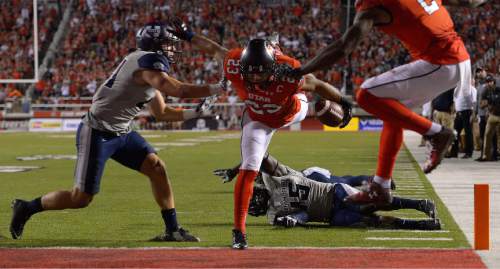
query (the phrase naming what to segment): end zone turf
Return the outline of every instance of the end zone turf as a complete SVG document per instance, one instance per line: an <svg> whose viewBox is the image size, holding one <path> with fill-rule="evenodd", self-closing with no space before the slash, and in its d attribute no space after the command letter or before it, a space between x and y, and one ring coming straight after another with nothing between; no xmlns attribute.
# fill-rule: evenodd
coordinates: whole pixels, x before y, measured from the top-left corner
<svg viewBox="0 0 500 269"><path fill-rule="evenodd" d="M0 249L0 267L21 268L64 268L68 267L89 268L115 268L119 267L134 268L254 268L396 268L486 268L477 254L470 250L402 249L294 249L255 248L244 251L234 250L227 248L206 248L204 249Z"/></svg>

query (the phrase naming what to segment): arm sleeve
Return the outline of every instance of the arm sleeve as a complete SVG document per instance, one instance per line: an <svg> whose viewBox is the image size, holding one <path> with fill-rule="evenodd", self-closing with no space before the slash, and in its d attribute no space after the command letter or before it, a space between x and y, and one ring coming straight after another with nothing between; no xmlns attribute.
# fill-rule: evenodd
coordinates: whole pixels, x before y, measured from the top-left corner
<svg viewBox="0 0 500 269"><path fill-rule="evenodd" d="M139 68L153 70L159 71L167 73L169 70L169 63L167 59L163 55L155 53L149 53L142 56L138 59L138 64Z"/></svg>

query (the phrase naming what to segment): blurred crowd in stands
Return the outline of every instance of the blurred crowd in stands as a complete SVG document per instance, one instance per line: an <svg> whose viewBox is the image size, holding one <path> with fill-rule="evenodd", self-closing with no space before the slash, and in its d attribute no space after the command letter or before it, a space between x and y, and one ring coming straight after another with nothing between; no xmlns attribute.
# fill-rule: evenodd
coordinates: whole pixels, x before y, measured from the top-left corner
<svg viewBox="0 0 500 269"><path fill-rule="evenodd" d="M1 5L0 16L0 79L34 79L34 57L33 0L4 0ZM38 0L37 5L38 13L37 17L38 49L40 61L44 57L60 22L62 9L64 8L64 1L50 0ZM23 97L29 84L0 84L0 103L4 102L6 98L16 98Z"/></svg>
<svg viewBox="0 0 500 269"><path fill-rule="evenodd" d="M206 35L228 48L232 48L244 45L247 40L254 37L265 37L276 31L280 34L280 44L284 52L302 61L309 59L331 41L340 37L342 28L342 8L339 1L317 0L269 0L265 1L243 0L192 0L174 1L152 0L76 0L74 4L66 35L61 44L56 57L45 76L35 85L32 98L38 102L49 103L58 102L54 97L90 97L122 59L135 45L135 32L144 24L153 20L165 20L168 15L177 15L189 23L197 33ZM352 71L351 80L354 88L358 87L366 78L383 72L411 60L407 52L395 39L374 31L349 58ZM500 22L497 18L498 3L493 1L478 9L454 8L449 10L455 22L457 32L463 37L472 59L472 63L483 57L487 50L495 47L500 29ZM198 83L214 82L220 80L220 64L209 56L192 50L186 42L181 62L174 66L172 75L183 81ZM345 63L341 62L328 71L316 75L339 88L343 86ZM54 23L58 14L51 9L39 8L42 20L40 39L47 38L54 29ZM32 16L31 11L13 13L2 8L2 12L8 14L9 21L24 21L24 16ZM500 52L497 48L495 58L482 66L489 72L495 72L499 65ZM16 84L0 85L1 91L10 96L24 95L22 91L15 91ZM14 65L12 57L2 58L0 64ZM235 93L229 92L226 96L222 96L219 100L226 103ZM29 43L30 33L25 36L15 37ZM9 3L22 3L22 0L9 0ZM190 100L180 100L180 102L190 102Z"/></svg>
<svg viewBox="0 0 500 269"><path fill-rule="evenodd" d="M33 0L7 0L2 2L2 7L0 11L0 79L22 79L34 77L34 60L33 25Z"/></svg>

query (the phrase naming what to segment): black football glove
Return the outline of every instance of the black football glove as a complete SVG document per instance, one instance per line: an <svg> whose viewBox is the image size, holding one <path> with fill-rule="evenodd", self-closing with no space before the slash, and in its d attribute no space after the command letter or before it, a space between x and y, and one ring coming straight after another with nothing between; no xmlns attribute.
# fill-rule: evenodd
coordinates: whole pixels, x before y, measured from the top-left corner
<svg viewBox="0 0 500 269"><path fill-rule="evenodd" d="M238 174L232 169L217 169L213 171L213 173L214 175L219 177L221 178L223 183L231 182L236 176Z"/></svg>
<svg viewBox="0 0 500 269"><path fill-rule="evenodd" d="M167 31L171 33L180 39L185 40L190 42L194 36L195 35L191 28L179 18L178 17L174 17L169 20L166 26Z"/></svg>
<svg viewBox="0 0 500 269"><path fill-rule="evenodd" d="M287 64L279 64L275 67L275 71L274 74L277 80L285 79L286 78L290 78L298 80L302 77L302 75L300 71L300 68L293 68Z"/></svg>
<svg viewBox="0 0 500 269"><path fill-rule="evenodd" d="M342 105L343 113L343 118L341 123L339 126L339 128L343 128L348 125L348 124L352 118L352 103L344 97L341 97L340 102L341 107Z"/></svg>
<svg viewBox="0 0 500 269"><path fill-rule="evenodd" d="M288 228L294 227L298 225L298 221L294 218L288 215L286 216L276 217L273 223L276 226L282 226Z"/></svg>

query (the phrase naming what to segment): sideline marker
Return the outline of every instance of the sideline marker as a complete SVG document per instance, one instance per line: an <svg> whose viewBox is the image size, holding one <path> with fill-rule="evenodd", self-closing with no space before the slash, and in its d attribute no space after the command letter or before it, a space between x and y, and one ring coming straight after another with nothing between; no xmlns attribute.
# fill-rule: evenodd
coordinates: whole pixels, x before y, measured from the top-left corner
<svg viewBox="0 0 500 269"><path fill-rule="evenodd" d="M489 250L490 246L489 217L490 216L489 209L489 184L474 184L474 250Z"/></svg>

